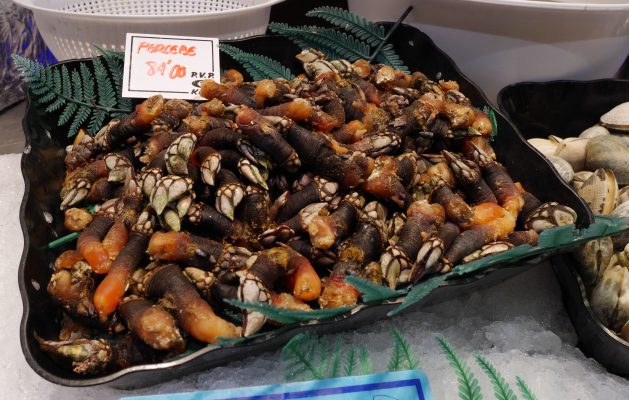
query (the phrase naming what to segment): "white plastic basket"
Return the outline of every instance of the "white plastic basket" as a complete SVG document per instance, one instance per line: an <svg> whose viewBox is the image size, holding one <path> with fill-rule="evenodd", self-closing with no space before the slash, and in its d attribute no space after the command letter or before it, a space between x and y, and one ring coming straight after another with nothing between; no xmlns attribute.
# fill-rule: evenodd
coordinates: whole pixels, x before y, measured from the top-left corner
<svg viewBox="0 0 629 400"><path fill-rule="evenodd" d="M214 37L222 39L237 39L265 33L269 22L271 6L285 0L13 0L16 4L32 10L38 28L44 40L57 59L62 60L89 57L95 52L92 43L106 49L124 50L126 32Z"/></svg>

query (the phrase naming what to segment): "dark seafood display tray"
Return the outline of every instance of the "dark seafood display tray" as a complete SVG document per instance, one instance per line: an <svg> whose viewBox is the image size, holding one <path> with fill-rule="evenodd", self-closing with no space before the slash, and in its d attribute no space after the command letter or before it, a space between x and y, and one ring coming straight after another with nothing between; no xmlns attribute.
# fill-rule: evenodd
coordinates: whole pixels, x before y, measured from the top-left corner
<svg viewBox="0 0 629 400"><path fill-rule="evenodd" d="M543 137L553 134L562 138L576 136L585 129L597 123L601 115L621 103L629 101L629 80L609 79L590 81L572 81L526 82L510 85L501 90L498 96L499 105L526 138ZM585 354L595 359L611 372L629 377L629 343L620 339L612 332L601 324L592 312L583 284L571 264L574 262L570 256L557 256L552 259L563 293L564 304L579 338L579 346Z"/></svg>
<svg viewBox="0 0 629 400"><path fill-rule="evenodd" d="M564 305L578 336L578 345L585 355L595 359L610 372L629 378L629 344L620 338L602 324L594 314L586 295L586 288L572 265L573 261L570 256L560 255L552 258L553 268L561 286Z"/></svg>
<svg viewBox="0 0 629 400"><path fill-rule="evenodd" d="M510 85L502 89L498 95L498 103L500 108L515 125L521 134L527 139L538 137L544 138L551 134L564 138L578 135L585 129L597 123L602 115L620 103L629 101L629 80L613 79L599 79L601 80L583 81L563 80L543 82L523 82Z"/></svg>
<svg viewBox="0 0 629 400"><path fill-rule="evenodd" d="M136 366L99 377L81 377L61 367L39 349L35 336L51 337L57 333L56 309L46 291L56 253L46 248L47 243L64 233L63 215L59 210L59 191L64 175L64 148L71 141L64 132L56 128L53 118L43 115L30 102L23 125L26 136L27 147L22 160L22 169L25 180L25 193L20 213L25 246L19 272L19 282L24 308L20 332L22 348L28 362L35 371L50 382L70 386L84 386L104 384L125 388L146 386L277 348L299 332L309 330L325 333L349 329L384 318L394 305L390 304L364 306L350 314L334 320L278 329L271 338L237 346L214 349L209 346L158 364ZM535 151L500 113L496 112L499 132L493 144L500 162L505 164L514 180L518 181L543 201L558 201L571 207L577 212L579 226L587 226L594 220L587 207L557 175L548 162ZM411 71L422 71L432 79L441 78L458 81L462 92L478 107L492 106L482 92L459 71L451 59L438 48L427 35L410 26L401 25L390 41ZM523 271L528 265L524 263L518 266L504 266L450 281L434 291L420 303L437 302L492 284ZM298 73L302 68L294 57L300 49L285 38L277 36L260 36L230 43L246 51L263 54L279 61ZM223 68L242 68L225 57L221 62ZM393 24L382 24L388 29Z"/></svg>

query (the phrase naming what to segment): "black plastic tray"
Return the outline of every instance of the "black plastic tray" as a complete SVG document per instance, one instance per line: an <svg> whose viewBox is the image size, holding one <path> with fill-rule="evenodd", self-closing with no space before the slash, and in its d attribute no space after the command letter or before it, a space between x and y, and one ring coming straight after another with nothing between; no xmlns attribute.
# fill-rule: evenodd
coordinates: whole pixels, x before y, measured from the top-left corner
<svg viewBox="0 0 629 400"><path fill-rule="evenodd" d="M594 358L609 371L629 378L629 343L620 338L602 324L594 314L586 295L586 290L582 281L571 264L571 258L564 255L552 257L551 261L562 290L562 298L579 340L578 345L586 356Z"/></svg>
<svg viewBox="0 0 629 400"><path fill-rule="evenodd" d="M46 244L64 231L62 214L59 210L59 190L64 174L63 158L65 145L70 141L65 133L54 128L54 123L29 104L23 126L26 134L27 148L22 160L22 168L25 179L25 193L20 213L25 246L18 277L24 308L20 332L22 348L27 361L36 372L49 381L68 386L84 386L104 384L125 388L146 386L277 348L299 332L308 329L323 333L351 329L361 324L384 318L393 304L366 306L336 320L280 329L273 338L248 344L217 349L209 346L169 361L156 364L131 367L108 375L92 378L81 377L59 366L47 355L40 350L34 338L35 332L44 337L52 336L58 330L52 318L56 311L45 290L50 277L55 254L46 248ZM501 162L507 166L512 176L544 201L554 200L568 205L577 211L579 226L588 226L594 220L588 208L556 174L552 168L517 132L511 123L497 112L499 135L493 145ZM462 90L477 107L490 106L489 102L477 87L461 74L450 58L437 48L429 37L411 26L401 25L390 41L411 71L419 70L434 79L440 74L445 79L457 80ZM523 271L528 265L502 266L478 274L447 282L424 299L420 304L440 301L499 281ZM287 39L277 36L260 36L231 43L247 51L263 54L278 60L295 72L302 71L294 56L300 50ZM241 68L226 58L222 60L222 68ZM529 260L529 265L540 259ZM392 24L384 24L387 29Z"/></svg>
<svg viewBox="0 0 629 400"><path fill-rule="evenodd" d="M545 137L550 134L562 137L578 136L581 131L597 123L601 115L621 103L629 101L629 80L609 79L588 81L571 81L527 82L510 85L501 90L498 95L499 106L510 118L526 138ZM562 288L564 304L579 338L579 345L585 354L595 359L610 371L620 375L629 376L629 345L600 323L591 310L583 284L572 266L574 261L568 254L551 258Z"/></svg>

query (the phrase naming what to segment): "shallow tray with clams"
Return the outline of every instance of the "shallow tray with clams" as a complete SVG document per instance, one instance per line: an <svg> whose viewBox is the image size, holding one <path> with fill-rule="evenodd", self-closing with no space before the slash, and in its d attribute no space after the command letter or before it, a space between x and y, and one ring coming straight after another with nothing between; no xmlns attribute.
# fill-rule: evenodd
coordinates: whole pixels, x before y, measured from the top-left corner
<svg viewBox="0 0 629 400"><path fill-rule="evenodd" d="M57 311L45 289L52 272L51 266L57 253L47 249L47 244L63 232L63 215L59 210L59 190L64 174L64 149L70 139L45 115L30 103L23 124L27 140L27 146L21 163L26 185L20 216L25 239L25 247L19 271L19 283L24 306L24 310L20 332L22 348L28 362L35 371L50 382L70 386L84 386L104 384L125 388L146 386L277 348L299 332L306 330L325 333L354 328L358 325L386 317L387 313L402 302L403 298L356 307L352 312L331 319L280 328L248 342L226 347L200 346L174 358L158 364L134 366L100 377L81 377L63 369L38 347L35 334L45 337L58 329ZM500 162L506 166L514 180L520 182L542 201L557 201L574 209L578 216L577 227L586 227L594 221L590 210L559 177L549 163L538 154L500 113L496 112L499 133L493 144ZM492 106L481 91L460 72L450 58L437 48L429 37L413 27L401 25L390 41L411 71L423 71L428 77L456 80L462 90L476 107ZM501 262L481 272L447 281L417 304L436 302L495 283L522 271L542 258L557 252L555 248L549 248L524 261L520 258L517 264ZM260 36L230 43L246 51L266 55L297 71L301 68L294 56L300 50L285 38L277 36ZM225 58L222 62L222 68L241 68Z"/></svg>
<svg viewBox="0 0 629 400"><path fill-rule="evenodd" d="M585 130L599 123L602 116L620 104L629 101L629 80L613 79L602 79L590 81L570 81L526 82L514 84L506 87L499 93L498 100L500 107L510 118L526 139L545 138L551 134L560 138L575 137ZM562 288L564 303L579 338L579 345L585 354L595 359L610 371L625 376L629 376L629 343L604 326L596 315L588 298L586 286L576 270L577 264L574 258L568 255L563 255L552 258L555 271ZM615 152L609 152L610 157L616 157Z"/></svg>

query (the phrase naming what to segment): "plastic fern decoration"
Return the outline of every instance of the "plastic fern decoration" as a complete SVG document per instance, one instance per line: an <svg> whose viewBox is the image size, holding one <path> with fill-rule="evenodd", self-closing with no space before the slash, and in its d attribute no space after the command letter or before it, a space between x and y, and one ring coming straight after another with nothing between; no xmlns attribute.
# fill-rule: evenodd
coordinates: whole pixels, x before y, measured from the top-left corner
<svg viewBox="0 0 629 400"><path fill-rule="evenodd" d="M292 338L282 349L282 357L284 364L285 372L287 380L309 379L323 379L324 377L321 370L323 362L317 356L321 353L317 350L320 344L316 336L311 333L301 333Z"/></svg>
<svg viewBox="0 0 629 400"><path fill-rule="evenodd" d="M449 363L454 370L457 376L459 395L460 400L481 400L483 399L478 381L465 361L461 360L446 340L440 337L436 338L440 346Z"/></svg>
<svg viewBox="0 0 629 400"><path fill-rule="evenodd" d="M58 119L58 126L68 126L68 136L74 136L80 128L87 124L87 129L90 134L96 133L107 117L112 118L131 112L131 104L129 100L120 98L120 91L122 76L120 69L122 65L116 63L114 55L108 54L93 59L91 65L87 62L79 62L77 68L71 70L65 65L45 67L36 61L13 55L13 61L22 78L28 85L35 101L46 106L45 112L60 112ZM100 59L104 60L108 67L104 66Z"/></svg>
<svg viewBox="0 0 629 400"><path fill-rule="evenodd" d="M484 371L489 378L491 382L494 389L495 396L497 400L518 400L514 393L500 373L496 369L494 366L481 356L477 354L476 360L479 365Z"/></svg>
<svg viewBox="0 0 629 400"><path fill-rule="evenodd" d="M498 133L498 128L497 121L495 113L492 108L488 107L489 106L484 106L483 108L483 112L488 115L489 118L491 122L492 128L491 140L493 140Z"/></svg>
<svg viewBox="0 0 629 400"><path fill-rule="evenodd" d="M518 377L516 377L516 385L517 385L524 400L537 400L537 398L533 393L531 390L527 385L522 378Z"/></svg>
<svg viewBox="0 0 629 400"><path fill-rule="evenodd" d="M119 109L127 109L132 110L131 99L123 98L122 95L122 85L124 57L124 53L112 50L106 50L102 49L97 46L94 46L101 55L101 57L93 57L92 62L102 59L105 63L114 85L114 94L115 100ZM118 113L114 112L111 117L119 118L127 112L122 112ZM104 81L105 73L99 77L103 80L104 88L107 89L106 85ZM96 74L97 82L100 74Z"/></svg>
<svg viewBox="0 0 629 400"><path fill-rule="evenodd" d="M346 355L344 367L344 372L345 376L353 376L356 369L357 358L356 357L356 351L355 347L351 346L350 347Z"/></svg>
<svg viewBox="0 0 629 400"><path fill-rule="evenodd" d="M335 378L340 376L341 368L342 350L340 337L337 336L336 340L335 340L331 354L327 371L327 378Z"/></svg>
<svg viewBox="0 0 629 400"><path fill-rule="evenodd" d="M387 313L389 317L395 315L419 302L433 290L435 289L448 278L449 274L444 274L420 282L412 287L400 305Z"/></svg>
<svg viewBox="0 0 629 400"><path fill-rule="evenodd" d="M292 27L284 23L271 23L268 28L274 32L283 35L287 37L303 48L315 48L322 51L331 59L346 59L350 61L354 61L360 59L368 59L370 56L370 47L365 43L348 34L333 29L310 26Z"/></svg>
<svg viewBox="0 0 629 400"><path fill-rule="evenodd" d="M328 22L349 32L356 36L356 38L363 41L374 49L381 45L386 39L386 33L383 27L372 22L362 17L337 7L322 6L314 9L306 13L307 16L322 18ZM395 52L391 44L385 44L377 55L376 60L382 63L390 65L405 72L409 72L407 68L399 57Z"/></svg>
<svg viewBox="0 0 629 400"><path fill-rule="evenodd" d="M120 61L120 62L124 62L124 52L117 51L115 50L105 49L97 45L93 44L92 45L98 52L98 53L104 57Z"/></svg>
<svg viewBox="0 0 629 400"><path fill-rule="evenodd" d="M345 278L345 282L346 282L356 288L361 294L364 303L377 302L402 296L406 293L406 291L400 290L394 290L382 285L376 284L368 280L351 275L350 275Z"/></svg>
<svg viewBox="0 0 629 400"><path fill-rule="evenodd" d="M309 311L290 310L290 309L279 308L267 303L248 303L232 299L228 299L226 302L236 307L262 313L271 320L284 324L293 324L315 320L330 318L340 315L350 310L350 307L341 307L326 309L320 309Z"/></svg>
<svg viewBox="0 0 629 400"><path fill-rule="evenodd" d="M372 363L371 358L365 346L361 345L359 351L359 355L360 373L363 375L372 374L373 372L373 367Z"/></svg>
<svg viewBox="0 0 629 400"><path fill-rule="evenodd" d="M412 351L409 344L402 336L400 332L396 329L391 331L394 343L393 353L388 364L388 371L395 371L416 369L419 365L416 357Z"/></svg>
<svg viewBox="0 0 629 400"><path fill-rule="evenodd" d="M246 71L250 74L252 79L257 80L279 78L292 79L294 76L290 70L282 65L277 61L265 56L245 52L234 46L223 43L219 43L219 47L222 52L228 55L233 59L241 64Z"/></svg>

